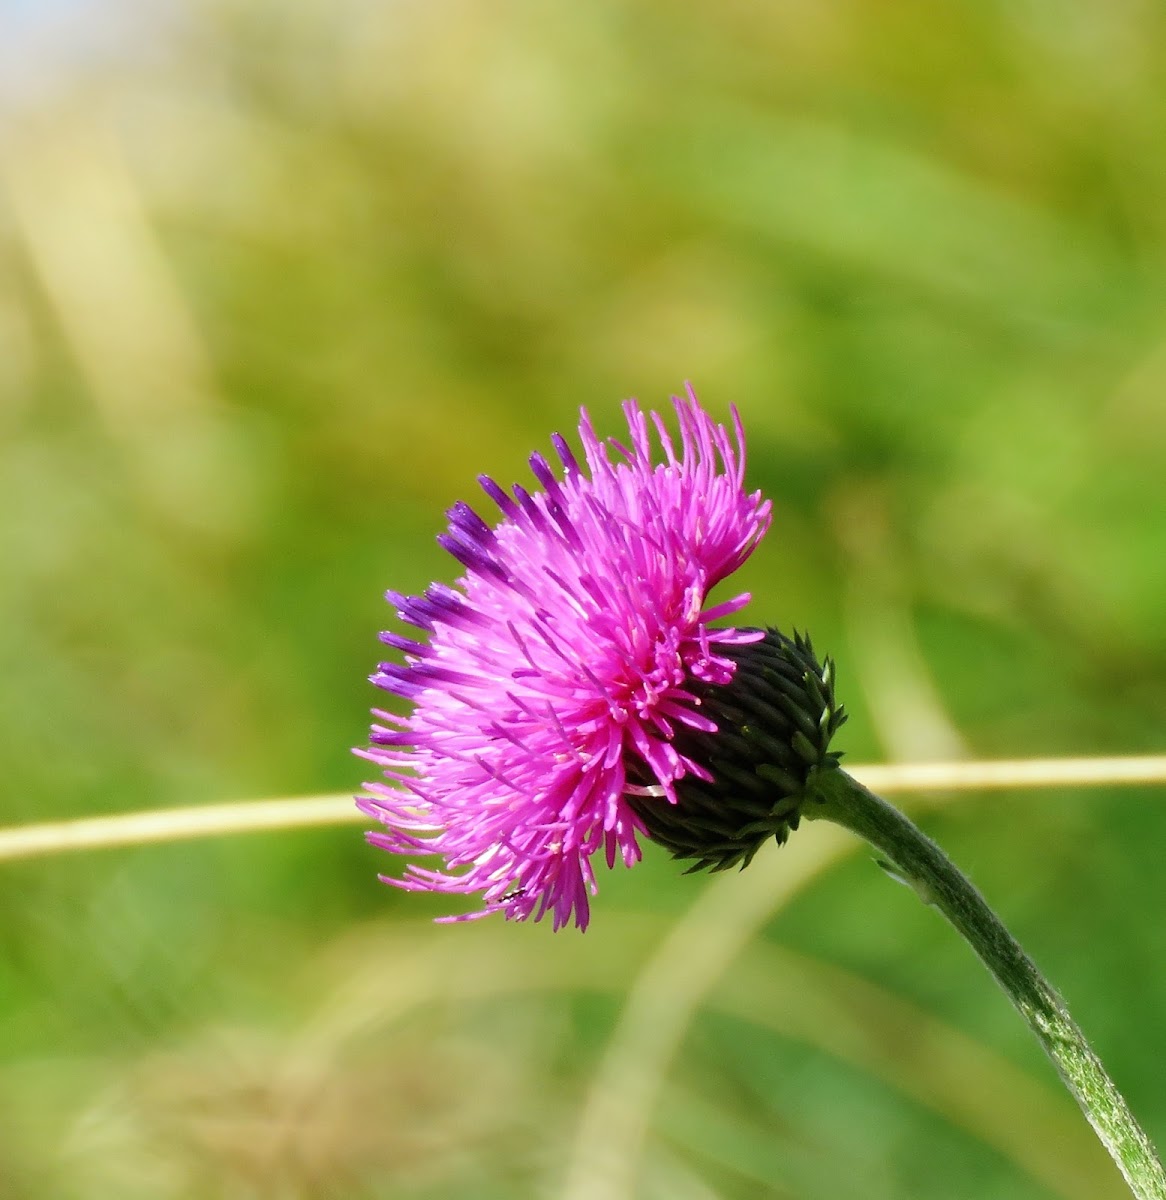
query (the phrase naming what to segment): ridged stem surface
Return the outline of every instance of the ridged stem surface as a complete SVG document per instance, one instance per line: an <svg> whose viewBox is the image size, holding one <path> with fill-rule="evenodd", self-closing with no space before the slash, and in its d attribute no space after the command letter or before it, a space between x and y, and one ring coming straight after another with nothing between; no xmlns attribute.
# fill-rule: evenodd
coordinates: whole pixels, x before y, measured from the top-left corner
<svg viewBox="0 0 1166 1200"><path fill-rule="evenodd" d="M803 816L833 821L863 838L879 852L890 868L951 923L982 960L1040 1042L1138 1200L1166 1200L1166 1174L1153 1146L1060 998L973 885L934 842L899 811L837 767L815 771L809 783Z"/></svg>

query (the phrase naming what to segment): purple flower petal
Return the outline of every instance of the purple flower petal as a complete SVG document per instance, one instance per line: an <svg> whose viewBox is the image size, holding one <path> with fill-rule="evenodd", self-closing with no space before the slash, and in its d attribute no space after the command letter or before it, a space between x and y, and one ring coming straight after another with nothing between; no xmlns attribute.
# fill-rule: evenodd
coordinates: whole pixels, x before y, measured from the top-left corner
<svg viewBox="0 0 1166 1200"><path fill-rule="evenodd" d="M395 885L406 890L482 895L481 915L501 911L511 920L551 916L555 929L571 922L585 929L596 886L590 858L601 850L608 864L638 862L644 826L626 798L674 804L678 779L708 774L671 744L677 729L716 730L688 686L694 682L729 683L736 665L717 648L753 640L755 635L709 625L746 604L746 594L709 606L709 590L740 567L769 528L770 502L743 490L745 438L735 410L732 435L703 412L691 390L673 402L679 428L677 441L660 417L627 400L628 442L600 441L585 410L579 427L583 466L561 436L551 438L563 475L538 453L529 460L539 493L515 486L512 497L485 475L478 481L502 513L493 529L462 501L449 510L449 531L437 539L466 569L454 588L436 583L421 597L387 593L402 620L429 635L425 642L389 632L381 640L405 654L404 663L382 663L372 682L413 703L405 718L379 713L364 757L382 766L387 783L369 785L359 805L384 826L369 840L392 853L439 858L433 869L410 863Z"/></svg>

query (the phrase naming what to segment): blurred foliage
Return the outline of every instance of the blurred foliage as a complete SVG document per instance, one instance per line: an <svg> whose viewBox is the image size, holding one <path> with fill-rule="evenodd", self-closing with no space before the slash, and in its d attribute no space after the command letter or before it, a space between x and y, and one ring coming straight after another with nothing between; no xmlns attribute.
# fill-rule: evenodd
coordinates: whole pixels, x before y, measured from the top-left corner
<svg viewBox="0 0 1166 1200"><path fill-rule="evenodd" d="M524 479L526 455L587 407L613 433L623 395L658 406L688 378L715 412L738 403L750 432L751 480L775 500L775 531L744 572L755 619L808 629L837 660L852 721L842 740L853 759L1161 751L1166 690L1166 14L1149 3L672 2L189 0L152 9L55 1L48 44L78 36L79 9L111 35L51 75L19 41L36 6L11 6L0 127L0 819L9 822L239 797L355 789L385 587L411 590L453 572L432 538L479 472ZM606 878L588 936L499 926L417 927L442 905L378 887L380 859L349 829L8 865L0 875L0 1191L15 1200L556 1196L578 1162L580 1116L597 1099L603 1050L644 964L705 886L660 860ZM1052 1139L1067 1113L1036 1047L953 934L858 856L774 911L722 979L688 970L694 1007L646 1120L636 1197L1093 1197L1121 1194L1081 1128L1071 1149ZM1166 879L1160 869L1166 810L1149 791L970 798L929 822L1062 988L1159 1145L1166 1143ZM779 873L813 851L813 827L752 870Z"/></svg>

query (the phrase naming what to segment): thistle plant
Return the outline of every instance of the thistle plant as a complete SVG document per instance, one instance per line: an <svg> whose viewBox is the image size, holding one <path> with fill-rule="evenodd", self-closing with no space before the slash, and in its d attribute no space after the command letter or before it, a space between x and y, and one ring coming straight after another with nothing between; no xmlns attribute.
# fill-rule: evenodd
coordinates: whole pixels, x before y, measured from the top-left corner
<svg viewBox="0 0 1166 1200"><path fill-rule="evenodd" d="M383 827L367 836L373 844L412 860L390 883L405 890L480 895L480 907L444 919L461 920L493 914L586 928L597 885L592 858L635 865L644 839L657 842L693 870L746 866L766 840L784 842L803 820L833 820L871 843L886 867L944 915L983 961L1033 1031L1139 1200L1166 1200L1166 1176L1153 1148L1060 999L966 877L912 822L842 770L831 740L845 719L830 658L819 661L808 636L717 624L746 607L748 593L711 603L710 592L743 564L770 527L770 503L744 486L745 443L736 411L731 432L708 417L691 390L673 402L679 426L678 446L663 419L627 401L628 444L600 440L585 411L579 427L584 465L558 434L551 440L561 468L535 453L529 463L541 490L505 489L486 476L479 483L501 514L492 526L464 502L453 506L441 543L465 569L453 587L435 582L422 596L388 595L400 618L419 633L380 635L402 657L381 664L371 681L412 705L405 717L376 709L370 748L357 751L381 769L383 778L367 783L357 805Z"/></svg>

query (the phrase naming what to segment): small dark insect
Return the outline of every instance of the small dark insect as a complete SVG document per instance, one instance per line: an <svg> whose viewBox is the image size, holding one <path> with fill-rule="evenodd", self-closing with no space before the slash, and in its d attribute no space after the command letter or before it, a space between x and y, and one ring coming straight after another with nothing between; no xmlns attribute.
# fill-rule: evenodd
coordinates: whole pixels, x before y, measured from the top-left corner
<svg viewBox="0 0 1166 1200"><path fill-rule="evenodd" d="M511 902L525 895L526 888L519 886L504 894L501 898L502 903Z"/></svg>

